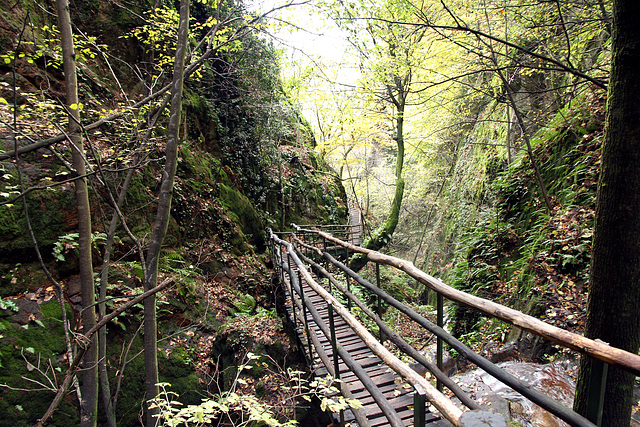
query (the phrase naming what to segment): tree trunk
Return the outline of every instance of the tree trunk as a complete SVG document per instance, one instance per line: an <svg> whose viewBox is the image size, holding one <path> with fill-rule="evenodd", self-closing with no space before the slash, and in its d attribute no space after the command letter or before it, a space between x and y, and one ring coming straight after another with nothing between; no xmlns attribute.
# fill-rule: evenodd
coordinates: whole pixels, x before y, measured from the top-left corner
<svg viewBox="0 0 640 427"><path fill-rule="evenodd" d="M171 107L167 136L165 167L158 199L158 208L154 228L152 233L146 258L146 273L144 286L146 291L156 286L158 277L158 264L162 243L167 230L170 215L173 189L177 163L178 136L182 110L182 101L185 55L188 41L189 25L189 0L181 0L180 7L180 20L174 67ZM158 393L157 334L156 299L154 294L144 300L144 338L146 400L154 399ZM157 409L152 410L147 406L147 413L146 422L148 427L158 425Z"/></svg>
<svg viewBox="0 0 640 427"><path fill-rule="evenodd" d="M95 308L95 290L94 286L91 247L91 216L86 175L83 140L80 124L80 111L74 47L68 0L57 0L58 23L60 27L65 79L66 103L69 113L69 137L72 147L72 161L76 174L82 178L75 181L75 194L78 219L78 233L79 269L81 285L82 317L82 329L84 333L96 325ZM81 426L95 426L97 421L97 400L98 380L96 339L92 337L82 363L82 380L80 409L81 421Z"/></svg>
<svg viewBox="0 0 640 427"><path fill-rule="evenodd" d="M367 249L378 250L385 246L390 240L398 223L404 192L405 183L402 175L405 151L403 130L404 124L404 110L407 92L401 91L399 94L395 103L397 109L396 120L397 133L396 138L398 152L397 152L395 172L395 193L390 212L383 226L373 231L370 237L366 239L362 246ZM362 269L367 264L367 258L361 254L357 254L350 262L350 268L355 271Z"/></svg>
<svg viewBox="0 0 640 427"><path fill-rule="evenodd" d="M591 338L598 338L616 347L637 353L640 345L640 238L640 147L640 105L638 101L640 86L640 4L637 0L615 0L613 4L614 18L612 53L612 67L609 88L604 142L602 152L601 174L598 187L594 236L585 335ZM602 420L602 426L618 426L629 425L631 413L634 375L610 366L608 371ZM587 394L590 387L589 380L594 364L589 357L582 357L574 409L581 414L587 414Z"/></svg>

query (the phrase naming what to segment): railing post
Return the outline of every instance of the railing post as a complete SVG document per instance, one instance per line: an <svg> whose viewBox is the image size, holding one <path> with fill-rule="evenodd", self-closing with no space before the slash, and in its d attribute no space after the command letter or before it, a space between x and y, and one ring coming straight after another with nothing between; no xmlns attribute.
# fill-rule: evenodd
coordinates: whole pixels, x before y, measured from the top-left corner
<svg viewBox="0 0 640 427"><path fill-rule="evenodd" d="M377 314L380 319L382 319L382 299L380 295L377 295ZM380 288L380 264L376 262L376 285L379 290ZM385 338L383 333L382 328L379 328L379 339L381 343L383 343Z"/></svg>
<svg viewBox="0 0 640 427"><path fill-rule="evenodd" d="M345 270L345 276L347 288L347 292L351 293L351 289L350 278L347 272ZM346 259L345 260L345 265L348 266L349 264L349 249L345 248ZM352 308L352 302L350 298L347 298L347 306L349 310Z"/></svg>
<svg viewBox="0 0 640 427"><path fill-rule="evenodd" d="M271 237L270 242L270 248L272 261L276 274L277 274L279 279L281 279L280 274L281 268L280 263L280 259L276 259L277 256L275 248L275 243L273 239ZM284 282L280 281L281 285Z"/></svg>
<svg viewBox="0 0 640 427"><path fill-rule="evenodd" d="M323 254L327 252L327 242L325 237L323 236L322 238ZM330 264L328 260L323 256L322 258L324 265L324 267L328 270L329 270L329 266ZM331 281L329 279L329 283L328 288L329 293L333 295L333 286Z"/></svg>
<svg viewBox="0 0 640 427"><path fill-rule="evenodd" d="M327 251L327 244L326 239L323 235L322 239L323 241L323 253L326 253ZM328 270L328 261L323 257L325 264L325 266Z"/></svg>
<svg viewBox="0 0 640 427"><path fill-rule="evenodd" d="M414 427L424 427L426 423L426 411L425 407L426 403L426 394L422 387L418 383L414 388Z"/></svg>
<svg viewBox="0 0 640 427"><path fill-rule="evenodd" d="M316 247L317 247L317 246L319 242L320 237L319 234L314 234L313 246Z"/></svg>
<svg viewBox="0 0 640 427"><path fill-rule="evenodd" d="M332 354L334 370L335 375L334 376L335 380L340 380L339 361L339 357L337 351L338 347L336 333L335 328L334 311L332 302L328 301L327 303L329 319L330 335L331 344L332 348ZM344 414L344 410L340 410L340 426L343 427L345 424Z"/></svg>
<svg viewBox="0 0 640 427"><path fill-rule="evenodd" d="M304 287L302 281L300 270L298 269L297 273L299 288L300 286L300 296L302 304L302 314L304 321L304 329L307 339L308 355L309 366L313 360L311 341L308 323L307 313L307 309L305 301L304 292Z"/></svg>
<svg viewBox="0 0 640 427"><path fill-rule="evenodd" d="M298 322L296 314L295 293L295 288L293 284L293 279L291 265L291 257L288 251L287 254L287 261L289 269L289 276L290 274L289 283L289 289L292 307L292 312L294 324L294 330L297 328ZM284 268L283 270L283 278L284 276Z"/></svg>
<svg viewBox="0 0 640 427"><path fill-rule="evenodd" d="M442 328L444 327L444 304L443 297L439 292L437 295L437 325ZM442 371L443 369L443 341L441 337L437 337L436 356L436 360L438 368ZM443 385L441 381L437 379L436 385L437 389L442 392L443 390Z"/></svg>
<svg viewBox="0 0 640 427"><path fill-rule="evenodd" d="M595 359L591 359L591 369L589 373L589 378L588 382L589 386L588 393L586 418L599 426L602 424L602 417L604 401L604 396L608 371L608 364L602 361Z"/></svg>

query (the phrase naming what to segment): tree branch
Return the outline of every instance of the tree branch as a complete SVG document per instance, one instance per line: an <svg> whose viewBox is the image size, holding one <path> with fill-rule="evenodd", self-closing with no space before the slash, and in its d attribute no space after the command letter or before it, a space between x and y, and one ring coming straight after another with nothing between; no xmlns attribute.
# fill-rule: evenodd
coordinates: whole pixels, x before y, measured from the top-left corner
<svg viewBox="0 0 640 427"><path fill-rule="evenodd" d="M79 335L80 344L77 353L68 369L62 384L58 389L57 394L44 415L36 424L36 427L42 427L49 420L60 403L69 386L88 347L84 344L89 341L95 333L109 322L129 308L142 301L148 297L157 293L165 288L172 283L172 279L167 278L159 285L143 293L119 307L96 323L97 324L84 334Z"/></svg>

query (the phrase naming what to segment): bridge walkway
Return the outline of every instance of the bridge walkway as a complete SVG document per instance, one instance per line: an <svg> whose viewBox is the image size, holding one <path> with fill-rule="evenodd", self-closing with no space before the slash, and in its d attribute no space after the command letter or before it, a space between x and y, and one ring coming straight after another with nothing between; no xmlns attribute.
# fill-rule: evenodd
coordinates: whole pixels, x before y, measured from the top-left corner
<svg viewBox="0 0 640 427"><path fill-rule="evenodd" d="M347 351L362 368L394 409L405 426L414 426L414 394L413 387L405 381L378 357L371 350L361 338L355 334L346 321L339 316L334 316L336 343ZM388 425L388 421L384 414L362 382L344 362L339 362L339 377L351 391L353 398L358 400L364 406L363 411L372 426L379 426ZM308 296L326 325L330 325L328 304L325 299L312 289L307 282L303 279L304 294ZM333 351L330 337L326 337L307 312L307 321L319 339L320 344L329 358L333 360ZM314 355L312 365L315 374L320 377L325 377L330 373L318 355L317 349L311 350ZM438 415L427 413L425 422L433 426L451 424L430 424L442 418ZM345 422L354 421L354 414L350 410L345 413ZM308 345L302 340L306 352L309 353Z"/></svg>
<svg viewBox="0 0 640 427"><path fill-rule="evenodd" d="M385 310L398 310L428 332L437 336L439 355L444 343L499 381L572 426L594 427L599 424L597 418L602 406L602 387L606 378L606 368L592 374L588 418L579 415L526 382L502 370L453 337L443 327L444 297L451 303L461 304L526 331L551 340L560 345L592 358L605 366L614 364L640 377L640 356L553 326L505 306L457 290L419 270L410 262L359 247L317 229L295 226L296 232L270 233L271 251L275 267L286 296L286 308L308 362L318 377L338 378L339 392L345 398L358 400L364 407L354 407L333 414L335 425L382 426L441 426L450 425L470 427L489 425L507 427L504 418L483 408L442 372L441 357L435 365L395 333L379 316L384 304ZM382 264L400 270L416 281L427 286L438 295L438 326L382 290L378 267ZM372 284L337 260L331 254L344 255L345 264L354 252L364 254L376 267L376 284ZM425 368L438 379L437 389L386 348L390 345ZM377 307L370 307L351 292L352 286L359 289L358 294L377 301ZM457 404L442 393L442 385L455 395ZM385 345L380 344L373 332L385 337ZM348 225L340 232L346 236L353 227Z"/></svg>

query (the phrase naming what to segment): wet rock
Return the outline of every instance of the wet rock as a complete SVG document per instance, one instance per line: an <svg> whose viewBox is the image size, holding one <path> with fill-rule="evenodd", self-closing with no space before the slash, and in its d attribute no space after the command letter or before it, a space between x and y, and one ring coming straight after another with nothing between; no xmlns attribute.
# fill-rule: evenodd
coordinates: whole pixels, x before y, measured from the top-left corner
<svg viewBox="0 0 640 427"><path fill-rule="evenodd" d="M499 414L505 419L511 421L510 403L508 400L496 393L483 380L482 371L478 369L459 375L453 377L454 381L474 400L481 406L483 411L489 411Z"/></svg>
<svg viewBox="0 0 640 427"><path fill-rule="evenodd" d="M465 412L460 419L460 424L465 427L485 427L489 426L494 427L507 427L507 423L503 417L497 414L491 412L481 411L471 411L469 412Z"/></svg>
<svg viewBox="0 0 640 427"><path fill-rule="evenodd" d="M532 386L567 407L572 408L575 386L563 363L539 364L524 362L505 362L498 364L499 367ZM486 373L481 373L482 381L490 387L492 391L511 402L511 414L513 419L525 425L532 425L550 427L558 427L568 425L541 408Z"/></svg>
<svg viewBox="0 0 640 427"><path fill-rule="evenodd" d="M481 405L483 411L493 412L502 415L506 421L513 421L523 426L556 427L564 427L568 425L514 391L480 369L453 376L453 380L473 399ZM563 360L548 364L539 364L527 362L501 362L497 366L548 395L568 408L572 407L575 388L573 374L577 368L575 360Z"/></svg>
<svg viewBox="0 0 640 427"><path fill-rule="evenodd" d="M458 370L457 362L451 356L446 350L443 354L443 366L442 371L448 376L455 374ZM428 347L424 355L430 362L436 364L436 346L435 344ZM425 375L426 369L419 364L415 364L420 366L413 369L422 375Z"/></svg>
<svg viewBox="0 0 640 427"><path fill-rule="evenodd" d="M518 358L519 354L518 344L515 342L509 342L491 353L487 358L493 363L498 363L513 360Z"/></svg>
<svg viewBox="0 0 640 427"><path fill-rule="evenodd" d="M520 355L523 360L528 360L536 362L543 362L548 359L547 355L555 353L555 348L552 342L529 332L525 332L519 340L518 348L519 346Z"/></svg>

